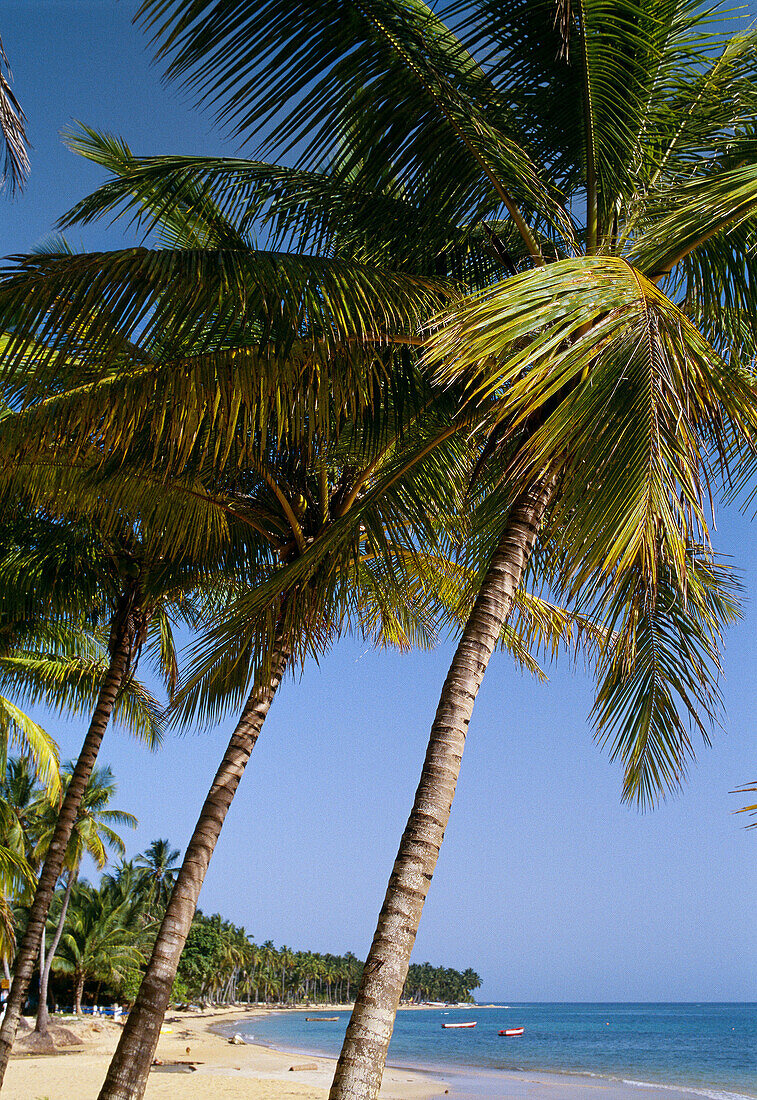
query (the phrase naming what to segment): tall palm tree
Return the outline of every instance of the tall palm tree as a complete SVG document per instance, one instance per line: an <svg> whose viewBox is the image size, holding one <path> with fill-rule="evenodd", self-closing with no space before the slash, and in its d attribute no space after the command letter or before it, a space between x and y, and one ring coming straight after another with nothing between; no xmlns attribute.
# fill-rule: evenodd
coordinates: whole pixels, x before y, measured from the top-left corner
<svg viewBox="0 0 757 1100"><path fill-rule="evenodd" d="M199 576L208 576L208 564L186 555L167 552L150 540L150 525L142 523L129 529L120 518L120 528L105 533L90 522L73 523L26 513L23 537L0 560L0 583L9 613L19 619L45 604L50 619L57 615L62 622L85 613L104 625L108 638L108 662L97 678L96 704L82 747L59 809L56 825L46 851L24 935L16 953L13 979L0 1034L0 1076L3 1074L40 947L48 912L83 796L111 715L119 705L138 731L153 747L160 742L160 721L156 706L143 698L135 708L134 668L147 641L155 664L169 684L175 679L176 665L170 622L172 617L191 616L193 608L187 598L196 586ZM82 668L82 679L91 681L91 671ZM66 488L65 475L58 488Z"/></svg>
<svg viewBox="0 0 757 1100"><path fill-rule="evenodd" d="M81 861L85 854L90 855L100 871L107 863L107 848L122 856L126 848L123 841L112 825L136 827L137 819L130 813L109 808L108 804L118 788L109 767L94 768L88 780L77 814L64 859L66 882L57 923L49 948L45 954L45 936L40 941L40 967L39 1000L35 1030L44 1035L48 1034L49 1022L47 999L50 972L63 931L72 890L77 880ZM46 852L57 825L57 807L48 803L39 828L35 854ZM76 765L71 761L64 770L62 778L64 792L71 780Z"/></svg>
<svg viewBox="0 0 757 1100"><path fill-rule="evenodd" d="M390 304L367 311L365 301L369 291L378 302L370 286L370 274L353 263L352 268L357 284L345 298L344 284L340 282L339 312L327 312L334 297L334 288L328 286L329 264L315 260L306 263L296 257L277 259L293 286L296 309L284 314L282 325L290 325L286 335L287 355L284 364L294 375L297 386L292 385L279 368L282 360L274 344L273 364L276 376L276 404L292 410L292 415L278 416L277 428L269 431L265 419L261 432L258 416L253 422L255 451L250 455L249 432L249 412L244 410L251 384L242 377L239 384L242 398L239 402L235 394L231 404L232 417L223 401L219 402L219 421L209 424L213 434L200 437L198 446L196 432L189 433L192 449L182 442L180 460L184 471L189 465L198 477L207 463L205 456L209 447L222 451L224 466L212 472L210 493L218 501L220 488L227 491L226 506L242 517L261 535L269 558L262 562L262 572L279 591L260 583L254 593L253 604L238 607L237 616L253 623L263 644L250 635L243 661L237 660L238 642L230 649L231 656L225 658L231 672L235 694L230 697L243 701L247 682L256 666L260 669L264 685L271 670L274 691L293 644L287 641L282 652L283 641L288 633L305 652L309 646L318 650L323 643L317 636L320 630L326 642L350 619L357 621L369 633L374 631L385 640L405 644L415 636L429 635L422 605L428 598L412 561L413 547L396 554L392 541L400 548L401 527L397 522L397 507L403 493L406 497L403 512L410 507L422 516L423 506L420 495L412 502L413 489L402 483L403 466L425 463L417 476L417 487L422 486L432 500L435 491L431 471L434 459L424 457L428 440L415 440L414 449L398 450L398 442L408 423L408 414L400 407L395 414L396 425L388 438L382 440L378 425L374 430L373 451L360 442L360 427L347 423L348 457L353 459L354 470L347 466L342 475L339 449L333 449L330 439L336 425L375 399L372 390L387 373L387 350L376 347L378 333L380 342L396 314L404 320L419 318L417 301L398 311ZM183 941L176 933L179 927L183 928L182 936L186 935L204 870L228 805L230 782L232 794L243 764L249 755L268 704L260 709L256 686L243 714L239 737L230 744L229 752L199 823L195 838L203 852L201 862L191 847L184 861L185 878L189 875L189 887L180 879L173 894L182 910L180 927L169 907L164 926L174 939L169 948L174 972ZM232 239L245 262L248 257L256 263L260 263L236 228L227 226L220 217L209 218L206 210L167 212L165 232L181 244L200 227L209 257L219 245ZM349 346L352 335L341 336L342 348L340 354L358 389L357 394L349 387L335 383L336 373L320 383L322 397L313 399L312 378L317 384L326 359L334 354L331 338L324 338L336 323L369 344L369 351L358 364L358 371L349 363L356 353ZM412 585L414 607L392 608L381 588L387 582L396 583L396 577L382 576L381 555L386 559L387 549L396 560L395 570ZM298 336L302 318L302 293L294 279L298 264L306 270L308 280L320 269L321 281L329 294L325 299L322 287L315 296L306 300L308 320L315 332L306 341ZM331 553L341 552L350 573L356 548L360 551L357 561L359 582L365 586L367 613L344 586L344 580L328 558ZM250 335L229 324L234 300L233 286L218 311L227 339L234 340L231 350L236 351L241 341L243 356L256 368L256 361L245 344ZM330 617L310 608L309 588L318 589L307 580L315 568L323 574L325 599L335 599L335 613ZM59 414L68 397L60 377L56 384L61 390L41 411L51 429L50 404L55 410L55 432L61 431ZM177 381L186 374L186 349L179 360L174 348L174 361L158 362L162 374ZM159 935L153 958L157 967L161 964L161 997L170 993L172 978L161 960L167 946ZM363 520L372 518L363 514L383 493L386 517L374 532ZM23 421L25 431L29 426L28 416L24 412L18 417L6 416L4 438L13 440L13 429ZM133 418L123 433L138 442L148 423ZM186 330L186 304L173 286L172 293L178 305L174 307ZM284 582L273 580L273 573L280 570L282 560L292 567L286 575L293 578ZM228 424L224 426L229 442L218 441L220 415L228 416ZM158 1016L153 1004L144 1007L153 1024L162 1017L165 1005ZM165 351L168 327L164 319L158 351ZM206 400L201 388L187 394L190 401ZM136 410L137 418L147 409L154 408L154 403L141 401ZM207 326L201 330L190 327L192 337L208 338ZM296 604L286 600L285 595L292 587L299 592ZM450 443L447 449L447 460L455 463L456 444ZM299 377L305 367L311 387L307 393ZM75 417L83 421L79 390L77 391ZM179 423L185 432L186 402L182 402ZM253 282L249 295L254 305L259 299L259 293ZM208 670L218 671L219 663L217 656L208 661ZM371 327L370 338L366 341L364 318L367 313ZM140 1000L131 1015L135 1027L140 1014ZM47 350L39 354L40 369L45 369ZM406 279L400 281L408 296L413 284ZM21 326L16 325L13 339L18 347ZM137 385L144 384L139 368L134 371ZM163 407L161 416L170 420L172 409ZM281 311L277 305L270 312L279 322ZM256 346L260 339L257 321L253 330ZM302 457L287 439L288 434L294 438ZM217 690L209 705L218 706L219 695ZM426 301L431 300L423 283L419 284ZM19 283L8 294L18 305L18 298L13 298ZM54 360L59 349L53 342L51 353ZM223 654L227 650L215 640L216 649ZM117 346L123 348L123 336L119 331ZM292 296L290 288L285 287L284 300ZM53 266L50 287L58 276ZM155 451L154 437L148 440L151 451ZM28 411L32 416L40 410L32 406ZM218 332L210 330L213 340L218 341ZM300 343L306 348L307 356L297 347ZM414 620L419 616L422 622L419 629ZM171 461L176 462L177 454L169 453ZM253 375L254 387L258 387L258 377ZM279 621L272 614L279 607ZM275 297L280 300L282 292L276 289ZM256 266L247 264L253 276ZM8 362L13 353L6 348ZM244 418L238 416L241 403ZM263 416L270 416L263 405ZM228 639L233 628L226 628ZM131 1034L124 1032L124 1043ZM264 360L262 368L271 370ZM345 356L345 341L350 352ZM55 300L64 300L55 292ZM68 279L71 274L67 257ZM219 798L224 812L219 812ZM228 360L233 364L239 356ZM426 521L430 533L433 526ZM194 903L187 902L193 894ZM196 263L196 248L192 255ZM91 390L97 395L97 385ZM228 487L223 482L230 477ZM271 263L268 259L269 279ZM312 616L315 626L308 621Z"/></svg>
<svg viewBox="0 0 757 1100"><path fill-rule="evenodd" d="M347 423L330 441L302 442L300 453L277 448L275 425L265 455L241 477L236 471L237 509L251 508L265 520L275 544L268 565L257 578L246 578L240 594L221 614L198 652L195 671L183 689L188 711L216 715L231 705L245 704L191 839L136 1000L123 1031L100 1096L141 1096L204 875L228 809L286 667L322 650L350 625L384 643L405 645L429 639L431 605L437 599L424 575L421 557L397 522L415 514L417 531L425 529L433 546L435 521L423 514L433 500L444 506L444 481L435 486L433 474L441 469L435 453L423 463L423 446L416 435L404 443L401 422L392 434L382 433L371 446L370 435ZM443 558L434 556L434 581L443 580ZM276 977L285 985L286 961L279 958ZM454 462L456 449L449 447L444 457Z"/></svg>
<svg viewBox="0 0 757 1100"><path fill-rule="evenodd" d="M145 0L142 11L171 60L169 73L189 79L244 136L275 116L275 140L305 150L304 160L316 165L346 140L344 178L376 186L391 164L403 192L429 220L437 214L490 228L492 240L513 273L441 319L429 351L442 379L463 381L471 401L496 398L491 454L509 485L477 596L442 692L416 799L397 857L330 1098L376 1097L414 938L451 806L468 723L481 679L535 548L557 589L600 604L620 629L609 653L597 709L599 730L626 764L625 795L647 801L681 781L692 746L678 708L697 719L715 706L711 678L691 666L681 675L672 654L714 653L718 628L705 598L689 622L681 613L701 559L694 547L707 532L701 494L725 437L753 430L755 393L741 365L754 353L753 280L743 278L744 248L757 208L757 173L750 153L757 114L755 38L749 31L721 36L692 0L564 3L487 0L432 9L419 0L313 0L294 9L282 0L195 1L189 10L175 0ZM659 693L645 698L656 661L647 640L662 628L668 644ZM663 606L662 589L677 599Z"/></svg>

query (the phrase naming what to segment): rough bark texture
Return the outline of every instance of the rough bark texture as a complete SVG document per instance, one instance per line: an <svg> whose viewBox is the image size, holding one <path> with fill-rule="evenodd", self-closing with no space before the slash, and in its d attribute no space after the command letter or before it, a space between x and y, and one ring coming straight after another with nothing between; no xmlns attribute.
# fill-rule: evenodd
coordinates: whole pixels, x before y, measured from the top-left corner
<svg viewBox="0 0 757 1100"><path fill-rule="evenodd" d="M551 493L551 482L543 482L514 504L450 666L431 731L427 752L413 807L399 848L331 1088L329 1100L375 1100L380 1089L388 1046L422 911L449 818L470 717L488 663L510 611Z"/></svg>
<svg viewBox="0 0 757 1100"><path fill-rule="evenodd" d="M54 937L46 956L44 950L44 934L41 939L40 950L40 969L39 1002L35 1028L36 1033L47 1035L49 1027L49 1013L47 1003L50 971L55 954L61 938L68 906L75 878L74 872L69 872L67 883L62 903L61 912Z"/></svg>
<svg viewBox="0 0 757 1100"><path fill-rule="evenodd" d="M206 800L189 844L157 937L149 964L97 1100L142 1100L180 958L190 928L205 875L225 818L289 659L289 650L279 642L269 684L252 692L231 738Z"/></svg>
<svg viewBox="0 0 757 1100"><path fill-rule="evenodd" d="M41 871L26 930L16 953L13 979L0 1032L0 1088L3 1081L18 1024L34 969L41 939L55 887L62 870L66 850L76 819L83 794L95 764L101 743L110 718L115 700L128 666L129 654L128 634L125 629L114 643L109 667L98 697L98 702L62 804L54 832Z"/></svg>

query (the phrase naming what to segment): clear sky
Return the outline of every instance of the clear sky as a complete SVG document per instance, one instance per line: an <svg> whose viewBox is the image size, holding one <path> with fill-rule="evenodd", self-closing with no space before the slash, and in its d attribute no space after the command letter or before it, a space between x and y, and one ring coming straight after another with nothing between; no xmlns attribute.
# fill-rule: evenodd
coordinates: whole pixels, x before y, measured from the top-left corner
<svg viewBox="0 0 757 1100"><path fill-rule="evenodd" d="M498 654L493 660L474 712L456 801L419 933L414 960L475 969L484 977L481 1000L757 1000L757 829L748 832L733 811L744 802L732 789L757 777L754 722L757 711L757 526L734 510L720 516L718 546L741 568L747 596L744 619L727 637L725 692L728 719L700 758L682 795L645 816L620 805L620 773L594 745L588 722L593 686L581 667L551 667L549 684L539 685ZM280 690L224 828L201 898L201 906L242 924L259 940L364 957L413 794L452 646L419 656L377 653L349 640ZM0 9L0 33L15 76L15 89L30 119L32 174L24 195L0 201L0 255L24 251L48 236L57 217L99 182L101 173L63 148L59 134L74 119L123 135L137 153L236 153L205 116L194 111L177 88L162 86L143 33L130 23L135 0L5 0ZM141 826L127 839L131 856L159 835L185 845L233 723L204 735L171 736L160 754L151 755L115 729L107 735L101 757L119 779L118 805L137 814ZM74 247L118 247L124 243L121 228L101 226L69 234ZM49 721L67 759L78 751L82 727Z"/></svg>

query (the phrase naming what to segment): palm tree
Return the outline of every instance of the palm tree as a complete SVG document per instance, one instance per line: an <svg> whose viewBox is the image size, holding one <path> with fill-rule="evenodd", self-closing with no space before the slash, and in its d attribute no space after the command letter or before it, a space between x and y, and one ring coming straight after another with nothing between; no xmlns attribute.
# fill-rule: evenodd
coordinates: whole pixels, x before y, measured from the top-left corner
<svg viewBox="0 0 757 1100"><path fill-rule="evenodd" d="M0 1034L0 1078L4 1072L44 932L48 910L63 867L72 831L110 716L120 708L138 734L154 746L160 742L160 722L157 705L134 682L134 669L145 642L151 637L151 655L168 684L174 682L177 668L170 625L172 616L191 616L192 608L187 598L200 576L207 576L207 566L184 554L163 553L150 539L150 525L126 528L104 534L89 522L70 523L26 513L23 538L3 557L0 567L3 603L12 619L22 619L43 605L49 618L66 622L74 612L77 617L85 613L106 624L108 658L105 667L100 666L95 679L97 701L83 745L67 787L43 862L24 935L16 953L13 979ZM92 684L92 668L80 670L80 680Z"/></svg>
<svg viewBox="0 0 757 1100"><path fill-rule="evenodd" d="M82 997L86 980L94 978L117 984L129 969L140 966L144 957L136 941L134 928L130 926L130 904L126 901L114 905L107 892L98 891L84 881L77 885L72 894L67 928L62 937L55 970L72 975L74 991L74 1012L81 1015Z"/></svg>
<svg viewBox="0 0 757 1100"><path fill-rule="evenodd" d="M125 849L124 841L113 828L114 824L135 828L139 822L132 814L108 808L108 804L116 792L117 786L109 767L94 768L87 783L68 844L64 861L66 881L56 928L48 950L45 955L45 936L40 941L40 968L39 1001L35 1030L44 1035L48 1034L49 1022L47 995L50 972L63 930L72 890L76 882L82 858L86 853L92 857L98 869L102 869L107 861L107 848L123 856ZM48 803L38 833L35 854L46 852L57 825L57 807ZM71 780L75 766L71 761L64 770L62 779L64 792Z"/></svg>
<svg viewBox="0 0 757 1100"><path fill-rule="evenodd" d="M368 435L348 423L330 444L322 440L277 452L274 426L264 459L234 479L245 492L234 505L242 516L244 507L266 520L275 549L267 567L259 563L260 575L224 610L199 651L195 671L183 689L188 711L214 715L244 699L249 679L254 678L250 692L191 839L136 1000L123 1032L100 1096L141 1096L207 866L228 809L287 665L327 646L343 630L352 625L388 645L429 640L428 602L438 598L423 577L419 556L395 521L395 516L416 516L416 530L427 530L429 546L435 541L434 521L423 515L430 501L441 501L445 483L433 484L442 459L435 453L424 465L419 437L402 444L401 424L371 447ZM286 961L279 956L280 996L285 996ZM443 578L443 560L434 556L435 582ZM445 456L454 460L454 447Z"/></svg>
<svg viewBox="0 0 757 1100"><path fill-rule="evenodd" d="M556 589L595 603L620 627L606 655L597 711L599 732L626 764L625 796L646 801L681 781L692 746L678 710L706 714L717 705L710 675L675 664L673 653L714 652L719 627L704 602L688 623L681 610L700 559L694 547L706 533L701 491L724 438L753 429L754 392L740 365L754 352L752 281L743 279L744 249L757 210L757 175L749 152L757 110L753 34L719 35L691 0L669 5L653 0L617 5L485 0L434 11L418 0L314 0L294 10L282 0L224 5L198 0L189 13L175 0L145 0L142 11L171 60L170 74L190 79L242 134L276 116L275 140L305 149L304 160L321 164L341 141L347 143L343 179L375 187L391 168L420 215L486 226L511 275L443 317L429 349L442 379L463 381L471 402L497 399L490 455L506 476L507 492L474 604L442 692L416 799L397 857L330 1098L375 1097L420 915L448 819L470 714L483 674L535 548ZM641 640L660 628L667 634L661 692L641 706L655 659ZM663 588L677 595L672 619L659 598Z"/></svg>
<svg viewBox="0 0 757 1100"><path fill-rule="evenodd" d="M225 660L235 689L229 698L242 700L252 671L257 667L266 693L271 670L274 691L288 658L291 645L286 639L289 634L303 650L322 647L319 630L327 643L351 619L368 633L375 632L381 639L406 644L415 637L429 637L429 624L423 605L429 598L428 585L424 585L413 562L414 548L401 549L402 526L397 523L398 505L404 496L403 512L423 515L425 504L417 490L421 488L430 500L440 496L432 475L443 468L441 458L427 458L428 438L415 439L412 447L398 445L412 418L400 408L394 414L396 425L384 440L377 424L374 428L373 453L360 441L362 426L344 419L373 400L371 375L385 375L387 352L375 350L376 308L370 314L371 331L367 361L360 384L368 392L343 395L331 376L318 398L291 387L285 399L281 399L282 375L275 358L278 390L276 401L295 410L293 415L280 419L276 430L256 431L255 453L249 455L248 420L231 420L227 443L203 437L196 449L199 459L182 444L181 466L193 465L198 474L202 469L204 448L221 446L230 474L218 469L212 470L212 496L218 503L221 489L226 489L226 505L262 535L268 557L258 564L270 584L258 584L251 601L237 603L236 617L243 622L248 638L244 660L238 660L238 640ZM202 849L202 860L189 850L184 865L195 898L210 852L230 799L228 789L233 793L240 771L240 764L247 760L269 702L260 710L256 686L248 700L237 742L233 742L199 824L196 838ZM240 243L240 231L215 215L211 222L202 207L198 213L170 212L166 229L175 239L197 233L202 222L204 237L213 246L215 237ZM187 888L180 878L174 894L183 909L181 927L169 908L164 924L174 938L170 948L174 973L181 947L176 931L180 926L186 936L193 909L188 904ZM307 307L318 330L317 342L318 354L312 367L316 382L324 364L324 329L334 328L334 315L327 322L319 296ZM349 567L345 577L351 575L356 548L360 583L365 586L366 602L362 608L334 566L330 555L341 553ZM325 598L336 600L332 617L310 609L309 576L315 568L323 573ZM340 303L352 331L361 332L354 319L365 315L366 276L364 272L352 305ZM412 588L412 606L392 607L381 587L395 586L399 575ZM295 372L303 371L296 332L289 328L287 362L294 362ZM369 509L384 495L385 520L371 530ZM226 645L213 638L214 656L207 662L205 671L218 673L221 666L217 654L227 652ZM5 439L10 441L22 420L27 430L30 422L24 413L18 418L6 417ZM394 306L382 307L377 329L379 335L388 329ZM56 416L56 433L60 431L59 413L67 397L65 388L53 398ZM329 437L336 431L329 418L343 425L343 439L335 450ZM173 977L163 965L161 996L169 996ZM418 466L417 485L411 489L402 467ZM229 309L221 308L219 313L227 330L234 297L229 295ZM450 441L445 458L455 464L459 445ZM388 552L395 559L394 578L381 562ZM138 439L146 424L128 426L129 439ZM166 948L159 935L153 959L159 961ZM411 303L401 316L418 318L417 305ZM286 261L287 279L296 270L297 257ZM294 587L299 594L296 604L286 601L286 592ZM292 444L282 450L287 434L292 434L303 457ZM235 627L230 617L223 628L229 640ZM134 1028L140 1014L140 1000L131 1015ZM210 697L209 707L219 707L219 691ZM353 465L345 468L340 449L345 452ZM431 536L434 524L424 519L425 529ZM301 322L301 298L297 307L297 327ZM238 345L241 333L232 329L231 335ZM155 1019L154 1005L150 1005L145 1011ZM186 351L179 365L184 376ZM249 622L254 623L258 638L249 630ZM352 265L356 277L361 275L360 267ZM224 484L224 476L232 479L228 489ZM283 559L288 564L287 572L280 568ZM77 417L82 416L77 394ZM21 331L18 325L14 331L14 341ZM408 293L413 284L403 280ZM308 264L308 278L313 267L318 263ZM166 339L165 323L160 338ZM286 573L286 581L275 575ZM167 363L174 372L177 364ZM246 401L244 384L240 388ZM307 621L312 616L316 627ZM307 629L301 630L304 617ZM420 627L413 621L420 617Z"/></svg>
<svg viewBox="0 0 757 1100"><path fill-rule="evenodd" d="M39 825L40 788L38 779L27 757L18 757L8 760L0 788L0 865L3 882L0 898L0 952L5 979L10 981L10 966L16 946L14 908L34 884L33 852Z"/></svg>
<svg viewBox="0 0 757 1100"><path fill-rule="evenodd" d="M173 849L168 839L157 839L151 843L144 853L136 856L135 865L147 890L147 909L149 914L164 910L169 898L179 871L179 866L176 862L180 855L180 850Z"/></svg>

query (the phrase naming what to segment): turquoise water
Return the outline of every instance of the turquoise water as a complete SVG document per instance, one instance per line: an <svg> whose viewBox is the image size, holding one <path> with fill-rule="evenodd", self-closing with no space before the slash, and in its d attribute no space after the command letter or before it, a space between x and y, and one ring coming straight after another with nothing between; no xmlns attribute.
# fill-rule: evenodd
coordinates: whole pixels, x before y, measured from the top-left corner
<svg viewBox="0 0 757 1100"><path fill-rule="evenodd" d="M535 1072L584 1075L616 1082L685 1090L717 1100L728 1100L732 1097L757 1097L757 1004L543 1004L533 1003L483 1008L407 1010L399 1012L389 1054L390 1063L436 1070ZM236 1029L259 1041L287 1049L337 1056L350 1013L343 1011L337 1022L307 1023L304 1012L284 1012L245 1022ZM441 1023L476 1019L475 1030L442 1030ZM526 1032L522 1038L502 1038L497 1035L499 1028L523 1026ZM317 1013L314 1009L310 1015L336 1015L335 1011Z"/></svg>

